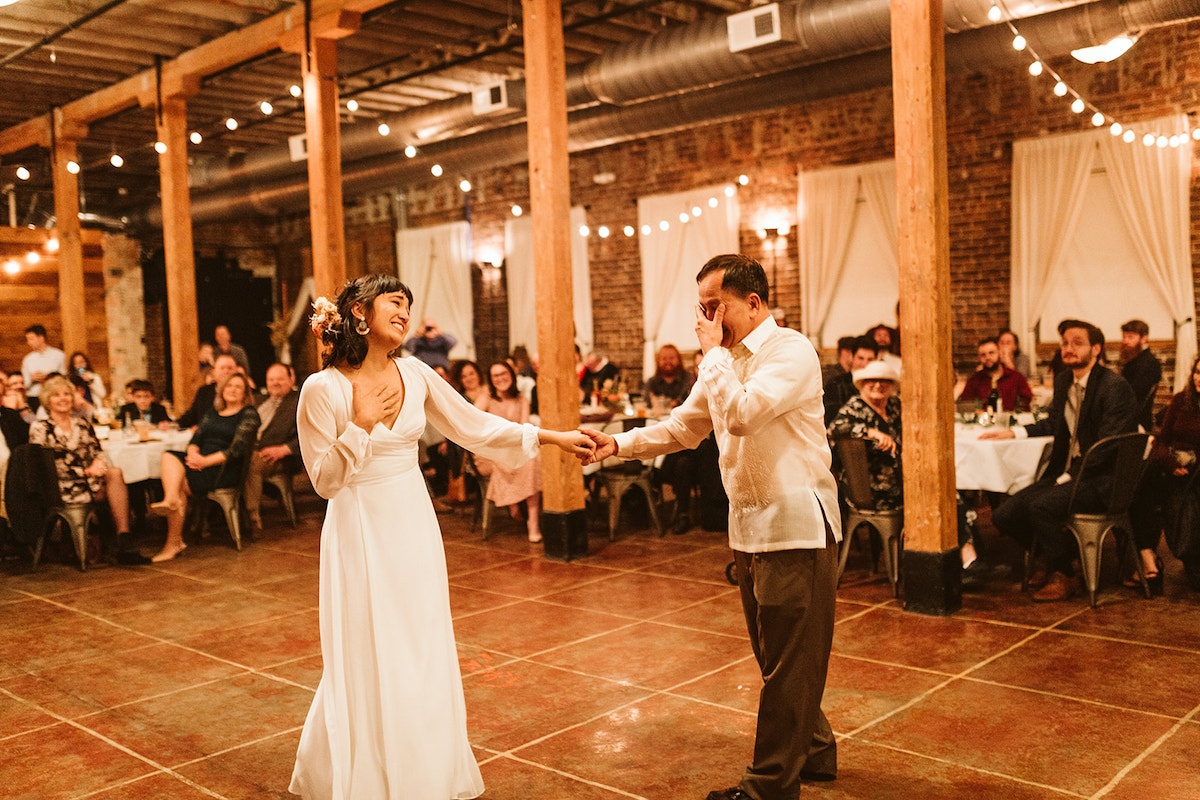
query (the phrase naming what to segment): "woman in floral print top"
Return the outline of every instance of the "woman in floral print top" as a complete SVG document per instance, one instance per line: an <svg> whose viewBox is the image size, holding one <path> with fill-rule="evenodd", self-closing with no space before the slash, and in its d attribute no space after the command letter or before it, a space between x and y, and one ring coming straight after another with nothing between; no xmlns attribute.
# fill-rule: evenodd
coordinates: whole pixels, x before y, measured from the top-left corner
<svg viewBox="0 0 1200 800"><path fill-rule="evenodd" d="M876 360L854 374L854 383L860 394L847 401L838 412L828 428L829 439L852 438L868 439L874 442L874 447L868 449L868 466L871 478L871 485L878 511L903 507L903 489L901 459L902 430L900 401L896 394L900 377L893 366Z"/></svg>

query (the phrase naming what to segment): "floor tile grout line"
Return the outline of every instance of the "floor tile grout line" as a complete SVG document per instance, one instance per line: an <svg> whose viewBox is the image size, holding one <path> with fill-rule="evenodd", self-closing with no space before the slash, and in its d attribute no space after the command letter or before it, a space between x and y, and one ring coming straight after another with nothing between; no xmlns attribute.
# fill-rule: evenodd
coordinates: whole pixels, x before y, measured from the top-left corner
<svg viewBox="0 0 1200 800"><path fill-rule="evenodd" d="M57 719L61 722L97 739L120 751L149 765L159 772L164 772L205 793L220 800L229 800L223 796L214 792L184 776L177 773L169 768L94 730L73 720L64 717L42 706L19 697L0 687L0 692L43 713Z"/></svg>
<svg viewBox="0 0 1200 800"><path fill-rule="evenodd" d="M549 739L567 732L587 725L597 720L608 716L616 712L636 704L644 702L662 693L652 689L643 689L647 694L598 713L588 718L554 731L547 733L521 744L516 747L503 751L503 755L511 755L517 752L541 743Z"/></svg>
<svg viewBox="0 0 1200 800"><path fill-rule="evenodd" d="M926 754L884 743L859 739L857 743L878 747L947 765L965 769L982 774L1000 778L1028 786L1044 789L1070 797L1083 798L1088 796L1072 791L1007 774Z"/></svg>
<svg viewBox="0 0 1200 800"><path fill-rule="evenodd" d="M260 737L256 739L244 742L186 761L174 765L171 769L175 770L195 764L268 741L303 730L303 724Z"/></svg>
<svg viewBox="0 0 1200 800"><path fill-rule="evenodd" d="M880 666L899 668L947 678L954 678L957 674L925 667L919 667L902 663L882 660L854 654L842 653L832 650L830 655Z"/></svg>
<svg viewBox="0 0 1200 800"><path fill-rule="evenodd" d="M1190 655L1200 655L1200 648L1185 648L1174 646L1104 635L1086 632L1066 630L1055 627L1048 630L1048 632L1065 635L1069 635L1109 642L1142 646L1167 651L1184 653Z"/></svg>
<svg viewBox="0 0 1200 800"><path fill-rule="evenodd" d="M1200 705L1190 711L1186 716L1178 720L1172 727L1117 773L1108 783L1089 798L1089 800L1096 800L1105 796L1121 782L1129 773L1157 750L1186 724L1200 713Z"/></svg>
<svg viewBox="0 0 1200 800"><path fill-rule="evenodd" d="M498 754L494 760L501 758L506 758L562 776L578 782L618 794L636 800L648 800L645 796L633 794L609 785L590 780L578 775L554 768L516 755L510 752Z"/></svg>
<svg viewBox="0 0 1200 800"><path fill-rule="evenodd" d="M979 678L969 675L960 677L965 681L1026 692L1042 696L1082 703L1110 710L1126 712L1172 720L1182 721L1183 719L1177 715L1118 705L1090 699L1073 696L1041 689Z"/></svg>

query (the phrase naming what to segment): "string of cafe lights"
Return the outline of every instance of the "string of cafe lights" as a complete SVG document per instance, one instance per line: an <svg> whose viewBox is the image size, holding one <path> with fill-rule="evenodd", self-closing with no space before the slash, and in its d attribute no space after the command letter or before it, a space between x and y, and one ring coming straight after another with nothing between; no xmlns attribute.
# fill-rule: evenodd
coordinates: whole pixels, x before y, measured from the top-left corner
<svg viewBox="0 0 1200 800"><path fill-rule="evenodd" d="M1107 126L1111 134L1130 144L1140 140L1145 147L1172 148L1180 147L1191 140L1200 142L1200 127L1191 130L1171 131L1147 130L1145 124L1123 124L1112 116L1105 113L1093 103L1085 99L1082 94L1067 83L1058 72L1044 62L1011 20L1006 20L1005 24L1013 35L1012 46L1016 51L1027 53L1032 59L1028 67L1029 74L1036 78L1045 76L1054 81L1052 92L1058 98L1071 98L1070 110L1077 115L1091 110L1091 124L1097 128ZM1103 45L1083 50L1107 50L1096 61L1110 61L1122 54L1137 41L1134 37L1120 36ZM999 5L992 5L988 12L989 21L998 22L1003 15Z"/></svg>
<svg viewBox="0 0 1200 800"><path fill-rule="evenodd" d="M22 269L22 260L29 266L34 266L42 260L42 254L35 249L27 252L23 258L14 257L7 259L0 265L0 269L8 276L16 276ZM43 247L46 253L55 254L59 248L59 242L57 238L50 238Z"/></svg>

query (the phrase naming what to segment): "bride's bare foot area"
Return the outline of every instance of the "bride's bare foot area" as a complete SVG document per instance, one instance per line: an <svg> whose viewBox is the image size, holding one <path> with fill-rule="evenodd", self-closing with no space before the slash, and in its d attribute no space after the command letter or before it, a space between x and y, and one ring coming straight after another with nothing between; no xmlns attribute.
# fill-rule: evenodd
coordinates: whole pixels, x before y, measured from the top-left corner
<svg viewBox="0 0 1200 800"><path fill-rule="evenodd" d="M168 561L173 559L182 553L188 547L185 543L176 548L166 546L157 554L150 559L154 563L158 563Z"/></svg>
<svg viewBox="0 0 1200 800"><path fill-rule="evenodd" d="M183 505L181 500L165 500L163 501L149 505L149 510L156 515L166 517L182 509Z"/></svg>
<svg viewBox="0 0 1200 800"><path fill-rule="evenodd" d="M529 531L528 536L528 540L532 543L537 543L542 541L543 537L540 531Z"/></svg>

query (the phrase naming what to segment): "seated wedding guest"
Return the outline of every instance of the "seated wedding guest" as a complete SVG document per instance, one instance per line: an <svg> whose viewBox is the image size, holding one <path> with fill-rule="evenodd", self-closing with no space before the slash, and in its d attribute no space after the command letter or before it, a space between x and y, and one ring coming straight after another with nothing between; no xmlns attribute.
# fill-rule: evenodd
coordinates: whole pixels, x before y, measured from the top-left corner
<svg viewBox="0 0 1200 800"><path fill-rule="evenodd" d="M1107 437L1136 430L1137 403L1128 382L1098 362L1104 346L1103 333L1095 326L1084 321L1068 319L1059 324L1062 369L1055 374L1053 400L1047 417L1027 426L985 432L980 439L992 439L1050 435L1054 437L1049 462L1043 478L1006 499L993 513L993 521L999 531L1029 549L1034 535L1048 566L1045 583L1038 576L1029 583L1040 587L1033 597L1035 603L1067 600L1080 590L1073 563L1079 555L1076 540L1063 526L1074 494L1076 511L1089 512L1103 511L1110 497L1115 476L1115 450L1089 462L1086 474L1081 472L1083 457L1096 442Z"/></svg>
<svg viewBox="0 0 1200 800"><path fill-rule="evenodd" d="M674 345L668 344L661 347L656 354L656 373L646 381L644 388L652 411L657 415L663 414L678 406L686 399L694 383L694 377L684 370L680 352ZM663 481L670 485L676 499L676 516L672 528L673 534L685 534L691 527L689 506L693 488L697 485L700 456L696 450L686 449L664 456L660 471Z"/></svg>
<svg viewBox="0 0 1200 800"><path fill-rule="evenodd" d="M48 417L33 424L29 430L29 442L53 450L63 502L82 503L107 500L112 513L116 529L115 541L103 543L106 552L119 563L129 565L150 563L129 546L129 501L125 482L120 468L108 466L100 444L90 423L74 412L76 392L71 382L59 375L44 381L42 396Z"/></svg>
<svg viewBox="0 0 1200 800"><path fill-rule="evenodd" d="M1152 590L1157 593L1162 592L1163 564L1156 554L1159 537L1164 530L1171 552L1183 563L1188 584L1193 591L1200 591L1200 521L1185 506L1197 507L1184 502L1200 490L1200 483L1192 479L1200 464L1196 459L1200 453L1200 357L1193 361L1189 380L1184 389L1173 397L1165 413L1161 430L1155 438L1148 467L1130 516L1145 574ZM1127 585L1138 585L1134 580L1126 579Z"/></svg>
<svg viewBox="0 0 1200 800"><path fill-rule="evenodd" d="M832 423L838 412L847 401L858 394L854 381L853 373L864 368L877 359L878 347L872 337L862 336L853 338L850 348L851 352L850 370L835 377L825 384L823 398L825 423L827 427Z"/></svg>
<svg viewBox="0 0 1200 800"><path fill-rule="evenodd" d="M1153 424L1153 396L1162 378L1162 367L1160 361L1148 348L1148 324L1141 320L1135 319L1122 324L1121 368L1120 373L1130 384L1139 403L1138 422L1147 431L1151 431Z"/></svg>
<svg viewBox="0 0 1200 800"><path fill-rule="evenodd" d="M523 345L517 345L513 350L510 356L514 370L519 378L523 376L531 378L536 378L536 367L531 358L527 348Z"/></svg>
<svg viewBox="0 0 1200 800"><path fill-rule="evenodd" d="M455 361L450 372L450 382L469 402L474 403L482 397L488 394L488 388L478 365L473 361L464 359Z"/></svg>
<svg viewBox="0 0 1200 800"><path fill-rule="evenodd" d="M873 361L853 373L855 386L859 394L849 399L839 410L826 430L831 441L843 438L871 439L874 446L868 449L868 465L871 487L878 510L887 510L903 507L903 492L901 458L902 432L900 399L896 394L900 378L899 373L886 361Z"/></svg>
<svg viewBox="0 0 1200 800"><path fill-rule="evenodd" d="M878 348L878 360L886 361L894 367L897 372L901 372L900 342L898 329L890 327L885 324L880 323L867 331L866 335L870 337L875 341Z"/></svg>
<svg viewBox="0 0 1200 800"><path fill-rule="evenodd" d="M452 441L446 440L438 449L445 448L444 454L447 471L447 496L445 502L434 502L435 510L445 510L447 502L464 502L466 498L466 491L463 479L464 472L470 472L474 469L472 456ZM478 365L472 360L460 359L452 363L449 375L449 382L467 401L473 404L488 394L488 388Z"/></svg>
<svg viewBox="0 0 1200 800"><path fill-rule="evenodd" d="M1021 351L1017 335L1010 329L1004 328L997 334L997 342L1000 353L1000 361L1005 366L1016 371L1025 377L1027 382L1034 380L1032 366L1029 356Z"/></svg>
<svg viewBox="0 0 1200 800"><path fill-rule="evenodd" d="M86 381L77 374L73 373L67 376L75 391L74 406L74 413L92 423L94 418L95 405L88 400L88 385ZM39 409L39 414L42 410L43 409Z"/></svg>
<svg viewBox="0 0 1200 800"><path fill-rule="evenodd" d="M125 388L133 400L121 407L120 414L121 418L130 422L137 420L143 420L157 426L163 427L170 423L170 418L164 406L155 400L153 384L146 380L140 379L131 380Z"/></svg>
<svg viewBox="0 0 1200 800"><path fill-rule="evenodd" d="M26 393L24 379L21 372L15 372L8 375L6 380L3 401L3 406L17 412L27 425L32 424L37 418L35 411L30 407Z"/></svg>
<svg viewBox="0 0 1200 800"><path fill-rule="evenodd" d="M202 385L196 392L190 406L178 420L180 428L191 428L197 426L209 410L214 407L214 401L217 396L218 384L230 375L237 373L238 367L236 362L232 356L225 354L216 357L211 375L214 381Z"/></svg>
<svg viewBox="0 0 1200 800"><path fill-rule="evenodd" d="M615 392L619 381L620 371L618 367L601 354L592 351L584 361L584 371L580 382L580 386L584 393L585 398L596 392L603 394Z"/></svg>
<svg viewBox="0 0 1200 800"><path fill-rule="evenodd" d="M263 481L283 470L295 470L299 468L299 443L297 429L297 410L299 394L295 389L294 370L288 365L276 362L267 369L265 381L267 397L258 404L259 425L255 450L248 466L244 488L244 501L253 536L262 532L260 510Z"/></svg>
<svg viewBox="0 0 1200 800"><path fill-rule="evenodd" d="M100 404L105 398L107 394L103 381L93 368L86 354L80 351L76 351L70 356L69 363L70 371L84 380L87 385L87 401L94 405Z"/></svg>
<svg viewBox="0 0 1200 800"><path fill-rule="evenodd" d="M674 345L668 344L661 347L656 354L656 371L646 382L644 388L651 407L665 411L678 406L690 391L694 382L694 377L683 369L682 355Z"/></svg>
<svg viewBox="0 0 1200 800"><path fill-rule="evenodd" d="M535 543L542 541L539 518L542 483L540 455L520 467L512 469L476 456L476 463L482 473L491 474L486 497L498 507L508 506L513 517L519 519L521 502L526 506L528 540ZM497 361L490 366L488 374L488 392L474 403L477 408L514 422L527 423L529 418L529 401L517 390L515 373L506 361Z"/></svg>
<svg viewBox="0 0 1200 800"><path fill-rule="evenodd" d="M998 402L1006 411L1023 411L1031 407L1032 391L1023 375L1001 362L997 338L985 338L979 342L977 351L980 367L967 381L958 398L958 402L977 401L981 407L996 411Z"/></svg>
<svg viewBox="0 0 1200 800"><path fill-rule="evenodd" d="M850 336L842 336L837 341L837 362L822 367L822 380L825 385L836 376L852 371L852 363L855 345L858 337Z"/></svg>
<svg viewBox="0 0 1200 800"><path fill-rule="evenodd" d="M231 369L217 385L217 393L213 406L205 413L184 453L170 451L163 453L161 470L164 500L151 506L152 511L168 518L168 534L163 549L151 559L156 562L172 560L186 549L182 536L186 502L189 496L204 497L210 490L237 486L242 479L244 459L249 457L261 421L252 403L247 378ZM232 362L230 356L218 356L218 366L227 359Z"/></svg>
<svg viewBox="0 0 1200 800"><path fill-rule="evenodd" d="M214 330L214 336L215 344L212 351L214 366L216 356L227 355L231 356L244 375L249 375L250 367L247 354L243 347L233 342L229 328L224 325L218 325Z"/></svg>
<svg viewBox="0 0 1200 800"><path fill-rule="evenodd" d="M67 371L65 355L63 351L48 345L46 329L42 325L34 324L25 329L25 338L30 350L23 358L21 368L29 404L35 411L38 406L42 381L52 374L65 374Z"/></svg>
<svg viewBox="0 0 1200 800"><path fill-rule="evenodd" d="M211 383L211 372L214 365L215 355L212 343L206 342L202 342L199 346L198 354L201 383Z"/></svg>

